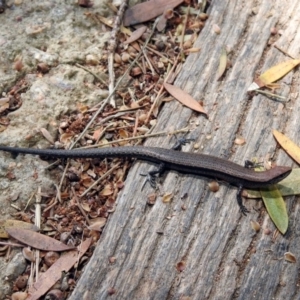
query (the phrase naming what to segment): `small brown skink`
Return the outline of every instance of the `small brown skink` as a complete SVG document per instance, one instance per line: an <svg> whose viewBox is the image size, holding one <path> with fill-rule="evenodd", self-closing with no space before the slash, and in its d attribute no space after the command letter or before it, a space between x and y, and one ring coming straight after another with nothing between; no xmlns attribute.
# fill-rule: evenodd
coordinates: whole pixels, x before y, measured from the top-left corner
<svg viewBox="0 0 300 300"><path fill-rule="evenodd" d="M199 175L223 180L231 184L239 187L240 192L242 187L249 188L262 188L277 183L289 175L292 171L291 167L281 166L277 166L269 170L260 172L255 171L224 159L213 156L203 154L183 152L169 149L154 147L135 146L121 147L111 147L91 149L66 150L46 149L22 148L9 147L5 146L0 146L0 151L4 151L16 154L20 153L52 157L55 158L98 158L119 157L136 158L147 161L158 163L163 163L165 169L175 170L183 173ZM241 203L241 199L237 199L243 213L247 212Z"/></svg>

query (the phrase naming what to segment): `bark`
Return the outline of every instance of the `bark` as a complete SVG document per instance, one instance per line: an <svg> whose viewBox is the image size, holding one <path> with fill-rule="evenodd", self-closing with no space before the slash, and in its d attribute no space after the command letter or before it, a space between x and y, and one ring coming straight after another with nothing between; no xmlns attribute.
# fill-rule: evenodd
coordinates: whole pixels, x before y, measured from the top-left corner
<svg viewBox="0 0 300 300"><path fill-rule="evenodd" d="M210 192L207 186L209 179L169 172L163 178L160 192L154 205L146 205L147 196L153 192L149 186L141 192L142 180L138 174L147 172L151 166L147 163L136 162L126 179L126 185L119 197L116 211L112 214L91 260L70 299L108 299L126 299L299 299L299 261L293 265L282 259L285 252L290 250L298 257L300 245L300 226L297 220L299 205L292 197L286 199L290 221L288 232L284 236L280 235L275 239L263 232L267 228L274 232L275 228L261 201L248 200L245 205L252 211L246 217L242 216L236 203L236 189L223 183L217 193ZM210 16L194 47L201 47L201 52L189 56L175 84L191 94L195 98L203 101L205 109L209 115L208 119L174 101L165 105L158 119L157 131L184 127L191 123L195 128L191 135L200 147L199 152L212 154L243 164L244 160L256 157L263 159L269 155L280 165L291 165L293 161L277 146L272 134L272 128L281 131L297 142L300 134L298 122L300 106L298 90L299 82L298 70L293 71L281 80L281 87L277 92L291 100L286 105L261 95L250 97L246 91L256 76L275 64L289 59L271 45L275 43L295 57L299 56L300 32L300 2L291 0L283 1L260 0L256 1L229 0L212 2L209 12ZM229 57L232 65L221 81L216 81L221 48L225 46L231 50ZM174 138L157 138L147 141L146 145L170 147L175 143ZM257 220L262 226L262 230L256 234L251 227L250 220ZM242 136L246 141L245 146L237 146L234 142L237 136ZM162 196L169 192L173 194L171 202L163 203ZM273 38L270 31L273 26L283 31ZM219 35L212 30L215 23L222 29ZM192 145L187 145L183 151L195 151ZM108 260L115 256L115 264ZM182 271L177 270L182 265Z"/></svg>

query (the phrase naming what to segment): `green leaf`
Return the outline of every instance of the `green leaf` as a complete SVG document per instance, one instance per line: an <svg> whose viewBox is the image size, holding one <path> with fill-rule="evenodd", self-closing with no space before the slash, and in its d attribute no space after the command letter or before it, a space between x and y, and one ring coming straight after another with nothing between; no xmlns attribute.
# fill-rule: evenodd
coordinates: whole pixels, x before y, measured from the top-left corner
<svg viewBox="0 0 300 300"><path fill-rule="evenodd" d="M288 217L286 207L286 205L279 191L276 187L277 186L272 186L272 187L261 189L261 193L264 203L271 218L275 225L282 234L285 234L287 230L288 226Z"/></svg>

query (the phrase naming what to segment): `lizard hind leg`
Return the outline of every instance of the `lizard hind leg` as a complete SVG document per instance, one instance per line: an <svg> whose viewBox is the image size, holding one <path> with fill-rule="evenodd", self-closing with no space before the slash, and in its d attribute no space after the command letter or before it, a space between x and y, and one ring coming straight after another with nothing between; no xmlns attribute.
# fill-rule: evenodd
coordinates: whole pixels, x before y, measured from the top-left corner
<svg viewBox="0 0 300 300"><path fill-rule="evenodd" d="M242 213L242 214L246 216L249 211L243 204L242 194L243 186L241 185L239 185L237 193L237 202L240 208L240 210Z"/></svg>

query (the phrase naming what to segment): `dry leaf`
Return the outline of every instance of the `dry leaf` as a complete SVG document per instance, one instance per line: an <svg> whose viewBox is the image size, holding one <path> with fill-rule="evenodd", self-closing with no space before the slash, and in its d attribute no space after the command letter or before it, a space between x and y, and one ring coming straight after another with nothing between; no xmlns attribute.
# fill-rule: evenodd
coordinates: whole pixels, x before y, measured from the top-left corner
<svg viewBox="0 0 300 300"><path fill-rule="evenodd" d="M113 21L110 19L108 19L102 16L98 13L97 16L97 20L98 20L107 26L111 28L113 27Z"/></svg>
<svg viewBox="0 0 300 300"><path fill-rule="evenodd" d="M64 133L60 135L60 142L64 144L68 144L74 136L74 133Z"/></svg>
<svg viewBox="0 0 300 300"><path fill-rule="evenodd" d="M1 113L7 110L7 108L8 110L10 105L9 102L9 98L4 98L0 99L0 113ZM1 101L2 100L4 99L7 99L7 102L3 101Z"/></svg>
<svg viewBox="0 0 300 300"><path fill-rule="evenodd" d="M88 188L94 183L94 179L93 181L92 178L86 174L82 174L80 181L83 186L87 188Z"/></svg>
<svg viewBox="0 0 300 300"><path fill-rule="evenodd" d="M1 220L0 223L0 238L7 238L9 237L6 231L6 229L11 227L16 229L21 228L30 230L35 231L39 231L39 228L33 224L17 220L12 220L8 219L10 220Z"/></svg>
<svg viewBox="0 0 300 300"><path fill-rule="evenodd" d="M15 299L19 300L23 300L27 299L28 293L26 292L16 292L12 294L11 297L12 300L17 300Z"/></svg>
<svg viewBox="0 0 300 300"><path fill-rule="evenodd" d="M256 221L251 220L251 226L254 231L259 232L261 227L260 228L260 224Z"/></svg>
<svg viewBox="0 0 300 300"><path fill-rule="evenodd" d="M76 106L77 110L83 114L87 112L89 109L89 107L85 104L78 102L77 101Z"/></svg>
<svg viewBox="0 0 300 300"><path fill-rule="evenodd" d="M130 37L124 42L124 44L128 44L133 42L137 40L143 35L147 28L146 26L142 26L133 32L132 33Z"/></svg>
<svg viewBox="0 0 300 300"><path fill-rule="evenodd" d="M269 69L261 75L260 74L259 78L264 85L267 85L276 81L284 76L288 73L294 68L298 65L300 64L300 60L288 60L290 61L283 62Z"/></svg>
<svg viewBox="0 0 300 300"><path fill-rule="evenodd" d="M86 202L84 201L85 202L81 202L80 204L84 211L89 212L91 211L90 205Z"/></svg>
<svg viewBox="0 0 300 300"><path fill-rule="evenodd" d="M273 134L277 141L286 152L298 163L300 163L300 149L294 142L284 135L278 131L277 130L273 130Z"/></svg>
<svg viewBox="0 0 300 300"><path fill-rule="evenodd" d="M55 142L54 138L52 136L49 131L45 128L41 128L40 131L45 138L52 144L56 143Z"/></svg>
<svg viewBox="0 0 300 300"><path fill-rule="evenodd" d="M121 139L125 139L129 137L129 132L127 130L121 129L118 131L119 137Z"/></svg>
<svg viewBox="0 0 300 300"><path fill-rule="evenodd" d="M8 103L9 105L9 100L11 100L7 97L5 98L0 98L0 106L4 105Z"/></svg>
<svg viewBox="0 0 300 300"><path fill-rule="evenodd" d="M290 252L286 252L284 255L285 260L292 263L296 263L297 262L296 258L294 254Z"/></svg>
<svg viewBox="0 0 300 300"><path fill-rule="evenodd" d="M225 48L223 46L221 53L219 65L218 70L217 77L217 81L220 80L220 79L223 75L226 69L227 65L227 53Z"/></svg>
<svg viewBox="0 0 300 300"><path fill-rule="evenodd" d="M97 217L99 218L91 219L90 222L90 226L87 227L91 230L101 231L102 226L103 228L106 223L107 219L102 217Z"/></svg>
<svg viewBox="0 0 300 300"><path fill-rule="evenodd" d="M157 27L156 27L159 32L163 31L165 29L167 22L167 20L164 16L164 14L162 14L159 19L158 24L157 22Z"/></svg>
<svg viewBox="0 0 300 300"><path fill-rule="evenodd" d="M100 129L95 130L93 134L93 139L98 140L103 136L103 128L98 128Z"/></svg>
<svg viewBox="0 0 300 300"><path fill-rule="evenodd" d="M184 1L185 0L152 0L150 1L149 1L137 4L130 8L125 11L124 18L123 22L124 26L128 26L133 25L147 21L148 21L160 15L162 15L167 8L171 9L174 8Z"/></svg>
<svg viewBox="0 0 300 300"><path fill-rule="evenodd" d="M14 228L10 227L11 228L6 228L6 230L10 236L21 242L26 245L42 250L47 251L65 251L70 250L76 248L73 246L68 246L57 240L41 234L39 233L34 232L30 230L18 228Z"/></svg>
<svg viewBox="0 0 300 300"><path fill-rule="evenodd" d="M186 49L185 48L184 53L188 54L186 53L195 53L200 52L201 48L188 48L190 49Z"/></svg>
<svg viewBox="0 0 300 300"><path fill-rule="evenodd" d="M168 203L172 200L173 196L173 193L168 193L164 195L162 199L162 202L164 203Z"/></svg>
<svg viewBox="0 0 300 300"><path fill-rule="evenodd" d="M269 69L261 75L252 83L248 89L248 91L252 91L258 89L258 88L270 85L274 82L281 78L291 71L295 67L300 64L300 60L293 59L285 62L283 62Z"/></svg>
<svg viewBox="0 0 300 300"><path fill-rule="evenodd" d="M96 172L95 174L94 170L91 169L87 169L87 174L94 179L97 177Z"/></svg>
<svg viewBox="0 0 300 300"><path fill-rule="evenodd" d="M181 89L177 87L172 85L165 82L164 85L165 89L176 99L184 105L194 110L204 114L207 115L202 106L192 97L187 93Z"/></svg>
<svg viewBox="0 0 300 300"><path fill-rule="evenodd" d="M35 256L35 252L33 251L28 247L24 247L22 250L22 253L25 259L27 259L29 261L34 262L36 258Z"/></svg>
<svg viewBox="0 0 300 300"><path fill-rule="evenodd" d="M169 9L166 9L162 15L161 15L157 24L157 30L161 32L162 31L165 29L167 22L167 20L171 19L173 17L174 13L173 14L173 9L167 8Z"/></svg>
<svg viewBox="0 0 300 300"><path fill-rule="evenodd" d="M113 194L113 190L112 189L111 184L109 184L105 185L105 186L100 193L101 196L108 196Z"/></svg>
<svg viewBox="0 0 300 300"><path fill-rule="evenodd" d="M38 280L30 287L28 291L30 295L26 300L37 300L49 290L61 277L62 272L68 272L79 260L83 255L89 248L92 240L91 237L83 242L77 248L78 250L69 251L63 255L45 272L40 274Z"/></svg>

